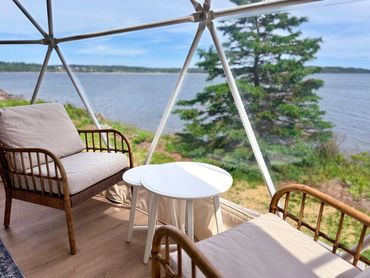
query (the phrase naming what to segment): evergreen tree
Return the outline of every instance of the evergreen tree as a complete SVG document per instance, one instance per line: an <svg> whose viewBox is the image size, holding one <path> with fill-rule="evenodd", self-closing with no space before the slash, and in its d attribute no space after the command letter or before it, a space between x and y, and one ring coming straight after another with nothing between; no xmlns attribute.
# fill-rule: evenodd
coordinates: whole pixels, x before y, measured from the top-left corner
<svg viewBox="0 0 370 278"><path fill-rule="evenodd" d="M321 38L302 38L302 34L297 28L308 19L304 17L297 17L284 13L274 13L224 22L220 28L228 42L223 45L229 59L230 64L248 114L260 141L264 143L290 146L300 141L309 142L314 144L332 137L329 129L333 126L322 119L323 114L318 105L319 97L316 92L324 83L311 75L319 72L319 68L306 66L307 62L313 60L320 47ZM214 153L224 153L244 144L247 140L228 86L224 83L207 87L192 100L183 100L178 102L179 107L176 111L186 123L182 137L184 141L192 144L187 154L196 155L203 155L212 149ZM215 49L212 47L207 50L199 50L200 60L198 66L208 71L208 81L224 75ZM245 4L251 1L239 0L231 0L237 4Z"/></svg>

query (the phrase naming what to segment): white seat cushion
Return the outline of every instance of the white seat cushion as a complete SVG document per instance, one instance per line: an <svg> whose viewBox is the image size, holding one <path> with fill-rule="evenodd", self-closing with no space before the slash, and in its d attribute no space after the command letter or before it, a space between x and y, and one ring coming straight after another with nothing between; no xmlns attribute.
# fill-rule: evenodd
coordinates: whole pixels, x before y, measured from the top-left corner
<svg viewBox="0 0 370 278"><path fill-rule="evenodd" d="M319 244L303 233L294 228L277 216L272 214L266 214L238 226L215 236L199 242L196 245L223 275L228 278L250 277L301 277L353 277L361 272L358 269L331 252ZM184 256L183 274L187 277L191 277L190 272L191 268L188 256ZM173 264L175 261L175 255L171 254ZM199 271L196 277L204 277Z"/></svg>
<svg viewBox="0 0 370 278"><path fill-rule="evenodd" d="M73 123L69 117L63 105L56 103L46 103L42 104L38 104L23 106L12 107L0 109L0 142L8 147L17 148L42 148L50 151L59 158L79 152L84 149L84 145ZM24 154L25 170L30 168L28 156ZM21 158L17 156L16 163L18 169L22 169ZM37 160L35 156L32 160L32 166L37 165ZM42 164L44 161L44 157L40 156Z"/></svg>
<svg viewBox="0 0 370 278"><path fill-rule="evenodd" d="M129 166L128 160L126 155L119 153L82 152L62 158L61 161L66 172L67 178L68 179L69 193L71 195L75 194L112 175ZM42 182L40 178L35 178L36 189L40 191L42 187ZM55 175L54 163L49 163L49 169L51 177ZM47 176L47 168L45 163L41 167L41 172L43 176ZM53 194L54 193L58 193L57 185L54 180L51 184ZM47 182L43 178L44 188L45 192L50 192L50 190ZM39 168L34 166L33 170L34 174L39 174ZM32 179L28 177L28 184L32 189ZM26 183L23 179L21 187L26 188Z"/></svg>
<svg viewBox="0 0 370 278"><path fill-rule="evenodd" d="M356 276L354 277L357 278L369 278L370 276L370 267L366 267L368 268L366 269L362 272Z"/></svg>

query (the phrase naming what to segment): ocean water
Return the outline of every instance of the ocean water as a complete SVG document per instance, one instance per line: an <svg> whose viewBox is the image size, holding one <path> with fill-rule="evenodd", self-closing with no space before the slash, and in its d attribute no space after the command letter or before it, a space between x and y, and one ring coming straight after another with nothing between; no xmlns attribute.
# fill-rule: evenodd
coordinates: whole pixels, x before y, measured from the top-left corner
<svg viewBox="0 0 370 278"><path fill-rule="evenodd" d="M121 121L141 128L153 131L157 128L162 114L175 84L178 75L170 73L77 73L78 78L94 110L113 120ZM349 153L355 153L361 151L370 151L370 74L319 74L315 77L324 80L325 84L318 92L321 97L320 108L326 112L325 118L335 124L334 132L342 150ZM55 101L63 103L68 102L82 107L82 103L65 73L47 73L38 97L48 101ZM0 73L0 88L10 93L22 95L27 98L31 97L38 75L37 73ZM206 81L207 74L189 74L180 93L179 99L191 99L206 86L212 84ZM164 132L170 133L182 130L183 124L176 115L171 115ZM217 83L223 80L217 80L212 83Z"/></svg>
<svg viewBox="0 0 370 278"><path fill-rule="evenodd" d="M370 74L319 74L317 77L325 81L325 85L318 92L322 99L320 101L320 108L326 112L325 119L335 124L334 129L336 138L342 150L352 153L356 153L362 151L370 151Z"/></svg>
<svg viewBox="0 0 370 278"><path fill-rule="evenodd" d="M85 92L94 111L102 114L110 119L124 122L144 129L153 131L157 128L169 97L175 85L177 78L177 74L158 73L154 74L146 73L77 73L77 77ZM70 81L65 73L48 73L45 78L40 91L39 98L49 101L55 101L63 103L68 102L79 106L83 106L81 101ZM37 79L37 74L33 73L0 73L0 88L8 92L15 94L20 94L27 98L31 98ZM206 74L188 74L181 92L179 99L190 99L206 85ZM182 129L182 124L179 118L172 114L166 126L166 132L175 132Z"/></svg>

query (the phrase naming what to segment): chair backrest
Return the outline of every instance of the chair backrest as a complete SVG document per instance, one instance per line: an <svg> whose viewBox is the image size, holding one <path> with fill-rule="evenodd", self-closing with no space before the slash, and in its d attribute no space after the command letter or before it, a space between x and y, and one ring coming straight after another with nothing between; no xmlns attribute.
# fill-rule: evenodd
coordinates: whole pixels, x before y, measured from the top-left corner
<svg viewBox="0 0 370 278"><path fill-rule="evenodd" d="M46 103L42 104L38 104L5 108L0 110L0 142L3 146L13 148L41 148L46 149L53 153L58 158L70 155L82 151L85 147L72 121L68 115L63 105L55 103ZM38 164L34 159L31 164L29 158L24 156L25 168ZM15 159L19 169L21 161L19 157Z"/></svg>
<svg viewBox="0 0 370 278"><path fill-rule="evenodd" d="M370 227L370 217L366 214L336 199L312 187L300 184L290 184L279 189L274 195L270 204L270 213L281 213L284 220L288 219L293 223L295 222L298 230L305 228L306 232L311 232L315 241L323 239L325 244L332 247L332 254L341 253L340 257L347 259L353 258L352 263L355 267L361 260L368 268L370 265L370 260L362 253L365 241L365 237ZM316 223L310 223L312 219L305 216L305 208L312 211L313 207L309 208L308 198L311 198L311 204L317 204L317 218ZM353 228L353 233L351 233L354 243L354 248L348 246L342 232L349 223ZM328 215L323 215L335 209L337 214L332 221L333 227L337 227L336 233L332 231L322 223L324 219L329 219ZM345 219L351 221L346 223ZM358 229L359 234L355 231ZM285 201L281 200L285 197ZM292 197L293 193L296 196Z"/></svg>

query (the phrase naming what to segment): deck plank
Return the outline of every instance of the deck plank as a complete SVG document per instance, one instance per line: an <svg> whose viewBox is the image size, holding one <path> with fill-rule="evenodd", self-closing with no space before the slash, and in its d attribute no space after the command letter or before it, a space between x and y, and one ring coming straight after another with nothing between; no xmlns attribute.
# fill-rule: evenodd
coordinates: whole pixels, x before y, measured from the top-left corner
<svg viewBox="0 0 370 278"><path fill-rule="evenodd" d="M111 203L98 196L73 209L75 229L78 250L75 256L69 255L69 248L65 216L63 211L32 204L17 200L13 200L10 228L0 228L0 237L3 242L26 277L109 277L150 277L150 261L147 266L142 263L145 239L145 231L136 231L130 244L126 244L129 209ZM5 204L4 186L0 183L0 218L2 224ZM146 223L146 215L137 212L137 223Z"/></svg>

